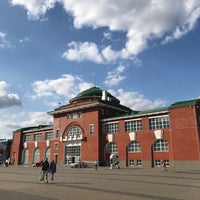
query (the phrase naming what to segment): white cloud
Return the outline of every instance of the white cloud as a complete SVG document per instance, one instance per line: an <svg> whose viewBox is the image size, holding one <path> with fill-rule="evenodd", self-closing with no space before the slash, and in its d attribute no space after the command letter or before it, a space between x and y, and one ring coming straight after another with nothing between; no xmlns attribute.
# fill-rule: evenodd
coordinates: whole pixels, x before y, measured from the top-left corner
<svg viewBox="0 0 200 200"><path fill-rule="evenodd" d="M145 0L135 1L131 0L123 1L118 0L113 1L111 0L97 1L89 0L85 1L73 0L63 0L64 6L67 12L71 13L74 17L74 26L77 28L81 28L84 26L89 26L94 28L99 27L108 27L112 31L123 31L127 32L127 41L122 51L124 58L128 58L129 56L136 55L148 47L148 41L155 38L161 38L167 34L173 35L174 33L170 31L179 29L181 33L185 34L191 30L194 26L196 22L200 15L199 9L200 7L200 0L187 0L183 1L177 0Z"/></svg>
<svg viewBox="0 0 200 200"><path fill-rule="evenodd" d="M21 106L22 104L22 103L18 95L14 93L8 93L9 85L10 84L8 84L4 81L0 81L0 109L7 108L14 106Z"/></svg>
<svg viewBox="0 0 200 200"><path fill-rule="evenodd" d="M0 32L0 48L7 48L11 47L11 46L7 40L6 39L6 34L2 32Z"/></svg>
<svg viewBox="0 0 200 200"><path fill-rule="evenodd" d="M139 92L127 92L122 89L119 89L115 92L111 90L110 92L119 99L121 104L126 106L134 110L139 111L146 110L150 109L159 108L166 106L166 101L165 101L161 99L156 99L152 101L153 100L146 99L143 95L138 93Z"/></svg>
<svg viewBox="0 0 200 200"><path fill-rule="evenodd" d="M52 124L53 120L52 116L49 115L45 112L32 112L28 113L28 118L30 118L26 121L24 121L21 123L21 127L27 127L31 126L44 125Z"/></svg>
<svg viewBox="0 0 200 200"><path fill-rule="evenodd" d="M56 2L61 3L68 14L72 15L74 19L74 26L79 29L85 26L94 28L101 27L108 27L110 32L115 31L122 31L126 33L127 38L126 42L120 52L116 58L128 59L133 56L137 55L149 46L149 41L158 38L162 40L162 43L166 43L175 39L179 39L190 31L195 28L195 25L200 16L200 0L142 0L127 0L123 1L119 0L99 0L95 1L91 0L83 0L85 1L76 0L12 0L12 5L20 5L26 8L29 19L38 19L46 13L49 9L53 8ZM98 49L94 44L87 42L80 44L71 43L73 49L70 49L64 53L65 59L81 61L87 59L95 62L102 63L102 59ZM115 55L114 51L109 46L106 53L104 50L106 60L110 61L106 55L111 52ZM108 32L104 34L104 38L108 38L111 39L111 34ZM86 49L92 50L86 54Z"/></svg>
<svg viewBox="0 0 200 200"><path fill-rule="evenodd" d="M0 123L1 133L1 138L8 138L6 139L12 138L12 132L20 128L27 127L42 125L49 125L53 123L53 118L45 112L29 112L31 113L24 112L20 112L22 113L17 113L17 116L12 114L5 114L7 115L6 119L10 119L8 120L10 121L1 119Z"/></svg>
<svg viewBox="0 0 200 200"><path fill-rule="evenodd" d="M80 43L72 42L68 44L68 45L70 49L65 52L64 51L63 57L66 59L80 62L84 60L89 60L98 63L102 63L103 61L98 49L97 45L94 43L88 42Z"/></svg>
<svg viewBox="0 0 200 200"><path fill-rule="evenodd" d="M53 8L55 4L58 0L26 0L11 0L11 4L14 5L19 5L25 7L25 8L27 11L28 18L32 20L37 20L45 14L49 9Z"/></svg>
<svg viewBox="0 0 200 200"><path fill-rule="evenodd" d="M119 52L112 50L110 45L108 46L102 50L102 54L106 62L110 62L114 61L120 57L120 52Z"/></svg>
<svg viewBox="0 0 200 200"><path fill-rule="evenodd" d="M125 69L125 67L121 65L119 66L114 70L107 73L107 76L105 82L104 80L104 84L108 87L116 86L127 77L121 75L121 73L123 73Z"/></svg>
<svg viewBox="0 0 200 200"><path fill-rule="evenodd" d="M37 98L46 97L51 97L55 99L56 98L59 96L62 96L68 99L68 100L74 97L79 93L84 90L90 88L88 87L92 87L92 84L90 83L84 82L81 77L75 76L69 74L65 74L60 78L52 80L36 81L33 83L32 84L33 89L35 94L34 93L31 97L35 99Z"/></svg>
<svg viewBox="0 0 200 200"><path fill-rule="evenodd" d="M23 37L25 38L19 39L19 41L21 44L24 43L28 42L30 39L27 37Z"/></svg>

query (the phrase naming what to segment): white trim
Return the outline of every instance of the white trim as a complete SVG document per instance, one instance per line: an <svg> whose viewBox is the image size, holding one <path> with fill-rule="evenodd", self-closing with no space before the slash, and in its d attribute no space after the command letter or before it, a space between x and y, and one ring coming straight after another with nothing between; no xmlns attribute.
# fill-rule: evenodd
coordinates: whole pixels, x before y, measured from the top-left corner
<svg viewBox="0 0 200 200"><path fill-rule="evenodd" d="M169 115L162 115L158 116L148 117L148 119L157 118L169 117Z"/></svg>
<svg viewBox="0 0 200 200"><path fill-rule="evenodd" d="M138 121L143 119L141 118L135 118L137 119L132 119L124 120L124 122L134 121Z"/></svg>

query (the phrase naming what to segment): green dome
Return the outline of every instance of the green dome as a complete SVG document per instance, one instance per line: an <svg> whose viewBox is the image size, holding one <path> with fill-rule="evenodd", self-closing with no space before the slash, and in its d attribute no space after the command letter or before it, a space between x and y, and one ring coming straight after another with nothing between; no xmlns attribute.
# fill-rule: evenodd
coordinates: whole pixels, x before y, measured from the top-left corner
<svg viewBox="0 0 200 200"><path fill-rule="evenodd" d="M85 90L77 95L75 98L71 99L70 103L71 102L72 104L72 102L81 100L82 102L82 100L95 99L101 100L102 98L102 94L103 90L102 90L98 87L95 86L95 87L90 88L86 90ZM109 98L112 102L113 100L118 103L119 103L119 100L113 96L108 92L106 92L107 98Z"/></svg>

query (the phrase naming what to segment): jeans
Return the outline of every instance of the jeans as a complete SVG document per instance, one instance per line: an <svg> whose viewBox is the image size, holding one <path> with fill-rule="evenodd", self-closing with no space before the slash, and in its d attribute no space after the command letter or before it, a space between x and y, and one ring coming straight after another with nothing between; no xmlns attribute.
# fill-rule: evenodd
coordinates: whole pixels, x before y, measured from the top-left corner
<svg viewBox="0 0 200 200"><path fill-rule="evenodd" d="M51 177L50 178L50 179L53 183L54 179L54 172L50 172Z"/></svg>

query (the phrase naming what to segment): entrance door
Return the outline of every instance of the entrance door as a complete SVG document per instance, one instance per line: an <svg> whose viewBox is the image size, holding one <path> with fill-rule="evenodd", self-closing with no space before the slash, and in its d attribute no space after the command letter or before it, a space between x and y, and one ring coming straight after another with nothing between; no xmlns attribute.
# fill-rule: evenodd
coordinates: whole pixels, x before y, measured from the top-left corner
<svg viewBox="0 0 200 200"><path fill-rule="evenodd" d="M65 152L66 163L68 164L77 162L81 160L81 146L79 145L72 146L70 145L66 145Z"/></svg>

